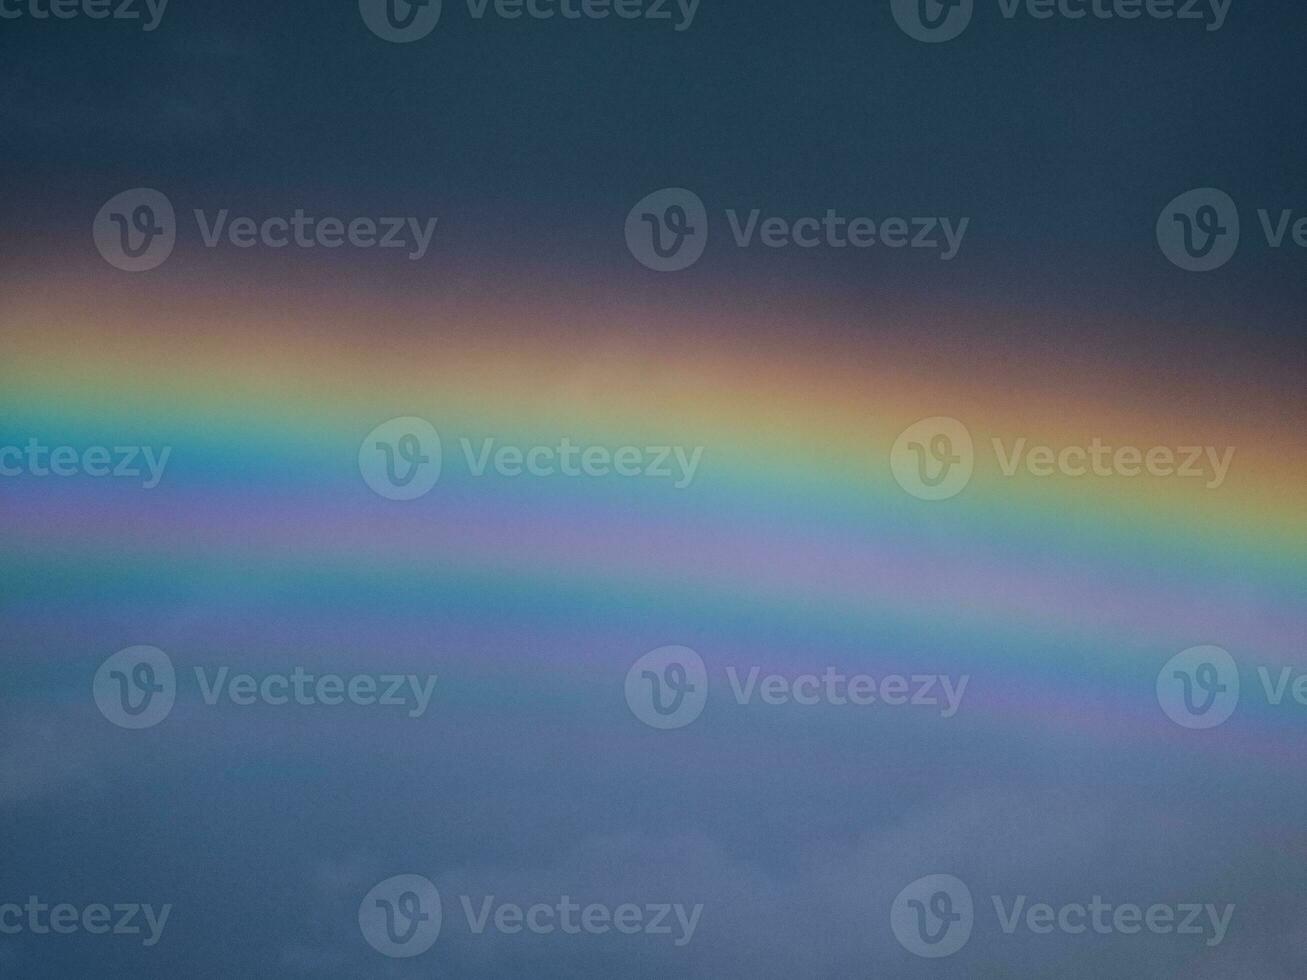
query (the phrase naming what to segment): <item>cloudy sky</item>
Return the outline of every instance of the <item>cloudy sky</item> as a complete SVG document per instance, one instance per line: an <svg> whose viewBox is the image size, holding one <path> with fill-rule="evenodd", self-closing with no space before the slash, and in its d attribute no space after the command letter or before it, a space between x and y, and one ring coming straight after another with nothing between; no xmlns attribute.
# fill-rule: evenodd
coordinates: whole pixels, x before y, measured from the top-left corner
<svg viewBox="0 0 1307 980"><path fill-rule="evenodd" d="M1303 12L1235 0L1215 19L1036 16L998 0L978 0L958 37L929 44L899 25L914 7L882 0L809 9L780 3L665 5L669 18L508 18L445 0L435 29L403 44L379 36L357 4L168 3L157 21L42 17L46 0L0 0L0 169L0 822L0 973L17 977L1133 977L1289 980L1307 971L1307 789L1299 775L1307 702L1303 368L1307 261ZM967 229L949 259L935 247L738 244L735 232L756 220L903 219L909 229ZM1182 193L1207 187L1230 196L1242 232L1232 259L1209 273L1178 268L1155 232ZM645 221L639 202L663 188L692 190L707 248L690 269L657 273L626 230ZM395 226L412 248L275 244L262 230L297 215ZM172 252L141 273L113 251L114 220L136 222L139 187L167 198ZM1129 917L1075 930L1094 902L1194 928L1134 928ZM131 926L96 934L96 907L141 906ZM561 926L568 900L606 924L625 914L631 928ZM965 461L966 479L939 492L928 467ZM258 229L247 246L212 230L219 217ZM1096 440L1110 447L1101 471L1074 469ZM62 933L36 905L69 907Z"/></svg>

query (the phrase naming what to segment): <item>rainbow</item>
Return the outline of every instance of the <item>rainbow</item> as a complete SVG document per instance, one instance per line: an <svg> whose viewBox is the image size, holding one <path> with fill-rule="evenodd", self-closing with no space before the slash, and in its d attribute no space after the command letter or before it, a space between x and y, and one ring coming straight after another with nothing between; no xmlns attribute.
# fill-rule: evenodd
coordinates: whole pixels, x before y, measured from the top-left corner
<svg viewBox="0 0 1307 980"><path fill-rule="evenodd" d="M704 654L791 668L838 660L853 669L964 669L996 726L1017 713L1111 738L1129 730L1171 734L1152 699L1152 678L1169 656L1195 643L1217 643L1251 664L1289 664L1302 655L1307 622L1304 421L1292 377L1264 364L1240 372L1218 364L1200 380L1147 359L1041 350L1016 360L976 322L921 344L893 313L870 325L796 299L793 309L657 309L594 289L545 303L504 291L476 302L417 290L362 295L321 280L304 290L253 280L236 300L220 282L166 286L111 274L20 279L4 298L0 444L171 446L166 480L149 492L131 481L18 477L1 480L8 613L32 663L64 658L78 669L131 642L182 642L202 627L204 642L365 650L389 620L414 650L432 641L424 622L460 639L457 663L493 690L516 645L554 650L559 691L581 713L645 648L688 641ZM459 440L547 446L564 437L584 445L703 447L702 465L690 487L656 480L475 477L458 462ZM1235 456L1220 487L1189 478L1005 475L991 444L1084 445L1096 437L1109 446L1232 446ZM446 465L437 488L416 502L391 502L370 492L357 471L359 441L386 418L414 415L430 420L443 436ZM964 492L947 501L917 500L895 483L888 461L903 428L930 415L962 419L977 441L976 473ZM105 636L103 650L49 651L39 642L52 584L83 613L138 620L152 636ZM1271 747L1289 716L1262 706L1226 748ZM213 594L245 619L217 623L203 611ZM1006 339L1035 330L1008 324ZM17 680L39 685L40 669Z"/></svg>

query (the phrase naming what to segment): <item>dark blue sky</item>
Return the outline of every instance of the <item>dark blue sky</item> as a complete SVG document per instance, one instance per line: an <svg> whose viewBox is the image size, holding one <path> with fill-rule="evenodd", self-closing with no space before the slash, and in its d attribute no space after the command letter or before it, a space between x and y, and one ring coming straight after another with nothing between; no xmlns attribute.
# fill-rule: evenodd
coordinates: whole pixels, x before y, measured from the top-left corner
<svg viewBox="0 0 1307 980"><path fill-rule="evenodd" d="M0 21L6 151L0 202L13 223L81 227L87 209L124 186L164 186L179 199L258 202L292 197L313 204L437 209L448 231L487 250L564 256L588 267L626 259L609 255L607 228L647 191L676 184L694 189L712 206L810 212L966 214L973 219L973 250L940 288L1020 302L1047 292L1076 299L1168 284L1172 270L1159 260L1150 229L1159 207L1189 187L1220 186L1245 208L1307 208L1302 132L1307 131L1301 13L1295 6L1235 3L1219 32L1192 22L1004 19L996 0L981 3L967 32L946 44L921 44L898 30L887 3L865 2L799 10L791 3L701 4L691 29L678 33L666 22L473 19L463 4L448 2L436 31L412 44L388 44L366 32L353 2L321 5L173 2L153 33L117 21ZM1188 281L1176 303L1194 295L1197 308L1245 289L1287 313L1303 301L1303 254L1241 256L1219 281ZM858 291L859 266L837 264L822 273Z"/></svg>
<svg viewBox="0 0 1307 980"><path fill-rule="evenodd" d="M961 348L969 331L994 330L989 350L1020 360L1032 347L1151 359L1168 370L1302 372L1307 249L1258 244L1256 208L1307 215L1307 8L1236 0L1220 31L1180 22L1003 19L998 0L978 0L973 23L956 41L923 45L898 29L887 0L808 4L768 0L703 0L688 31L664 23L475 20L454 0L429 38L391 45L367 32L355 3L172 0L157 31L119 22L0 20L0 293L6 271L102 269L87 230L103 201L129 187L163 188L179 208L441 215L441 276L339 265L340 281L432 292L483 289L486 281L519 298L543 278L560 294L609 291L675 308L703 300L764 310L772 299L816 297L833 309L921 313L880 328L911 336L924 322L955 317ZM164 976L570 976L759 976L780 964L797 976L1039 976L1184 976L1190 980L1290 978L1303 963L1282 952L1302 927L1301 868L1281 869L1277 849L1302 819L1303 787L1227 765L1215 776L1170 742L1151 754L1063 735L1016 745L965 727L947 759L929 736L890 724L850 734L838 716L756 737L750 714L706 719L692 737L740 749L734 769L690 772L686 799L647 793L642 764L596 773L585 754L583 723L627 722L621 700L587 702L563 723L532 715L507 736L473 699L431 722L415 748L410 729L349 718L336 728L277 719L275 766L237 715L193 716L195 738L152 741L156 754L124 761L123 742L82 700L85 677L47 679L19 666L0 724L0 819L14 856L0 861L3 895L178 901L169 943L152 960L123 945L0 946L0 976L142 976L140 962ZM1002 889L1074 901L1089 879L1123 897L1240 902L1241 939L1196 967L1182 943L1139 950L1117 936L1087 959L1077 947L978 938L972 959L934 974L899 950L876 947L862 910L887 904L925 860ZM493 955L454 927L426 972L372 957L353 930L358 896L385 874L436 867L451 908L458 890L555 895L573 886L715 903L694 961L661 946L499 946ZM641 196L668 185L695 189L715 215L728 208L780 214L968 215L970 247L954 263L719 249L692 272L654 282L626 253L621 222ZM1239 202L1247 244L1224 270L1193 276L1167 263L1153 236L1159 210L1180 192L1218 186ZM239 647L242 604L263 608L233 570L156 612L155 641L183 649L195 621L215 649ZM62 640L80 650L116 649L132 625L130 609L62 622ZM743 622L734 638L804 650L814 624ZM531 642L530 616L517 635L455 637L507 662ZM573 598L578 642L607 611ZM531 704L535 675L501 680L512 704ZM23 657L38 659L42 626L28 617ZM241 266L207 295L242 296ZM67 725L31 708L43 697L71 712ZM1225 599L1255 605L1232 567ZM828 649L856 657L865 639L827 639ZM830 774L867 770L877 776L848 788ZM712 629L681 610L684 629Z"/></svg>

